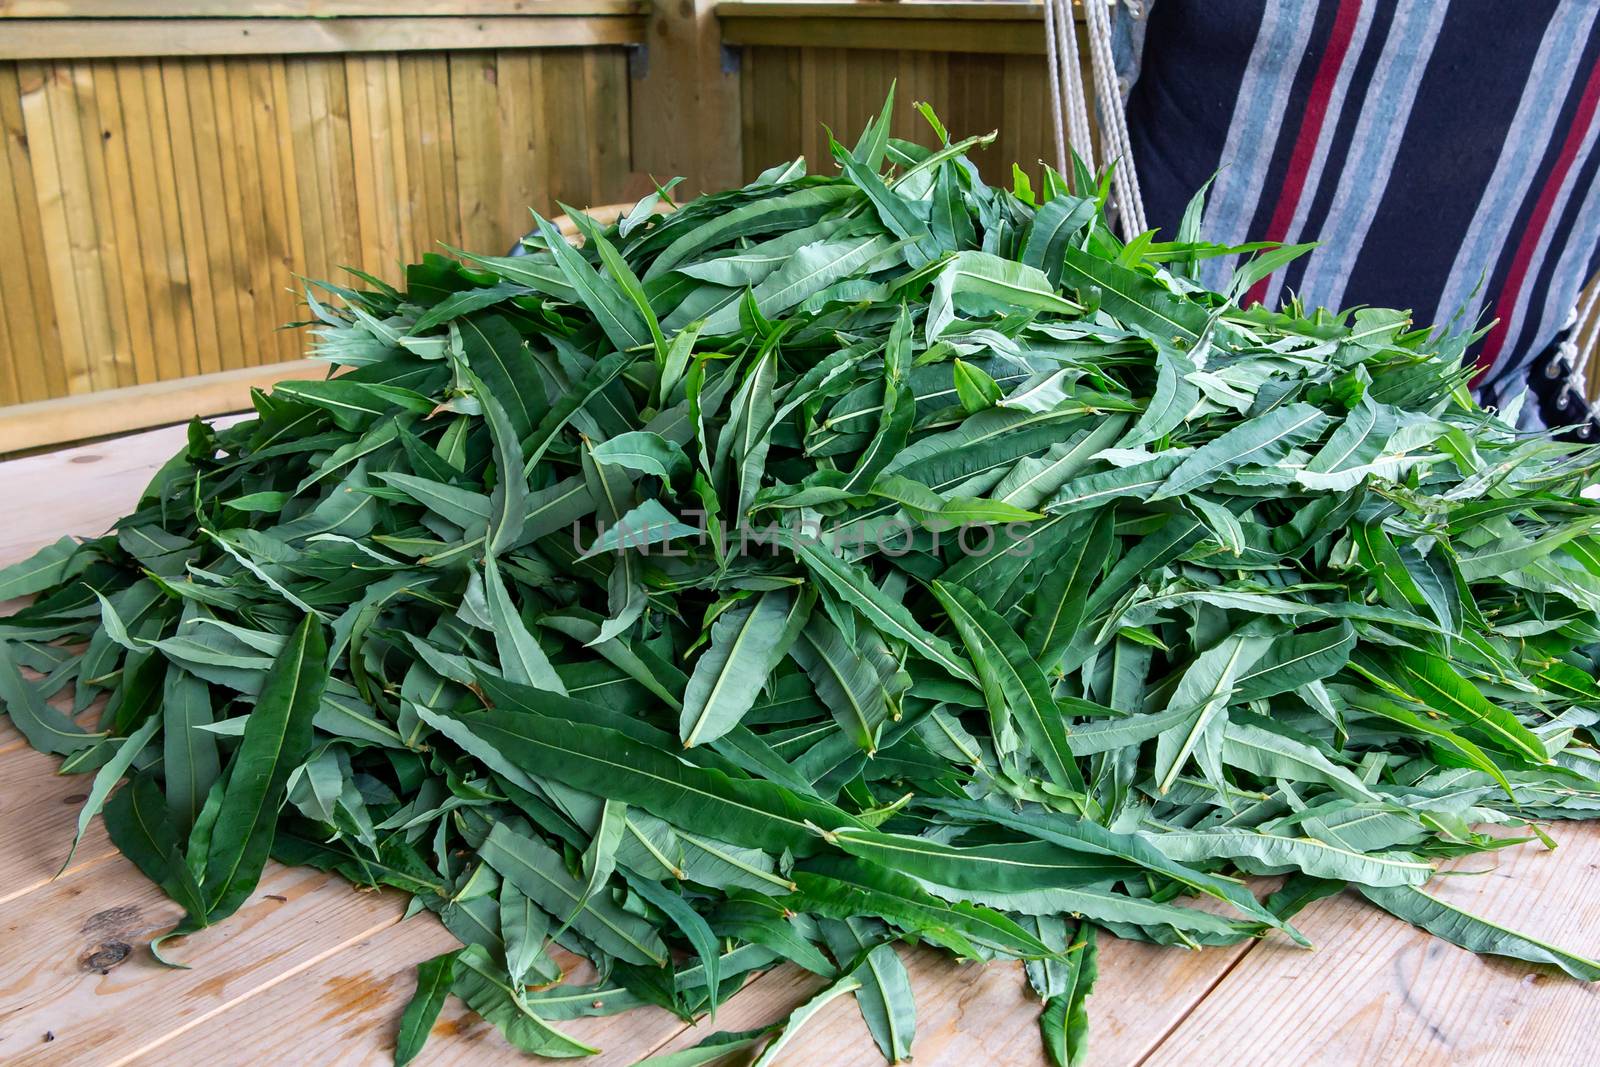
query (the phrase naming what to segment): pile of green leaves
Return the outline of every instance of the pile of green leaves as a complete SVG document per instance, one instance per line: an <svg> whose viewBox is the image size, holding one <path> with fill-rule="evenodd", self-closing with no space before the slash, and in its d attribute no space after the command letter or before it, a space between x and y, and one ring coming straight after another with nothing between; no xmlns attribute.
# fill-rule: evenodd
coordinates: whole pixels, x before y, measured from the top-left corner
<svg viewBox="0 0 1600 1067"><path fill-rule="evenodd" d="M189 912L177 934L223 920L253 891L269 855L402 890L440 917L464 947L423 965L397 1058L414 1056L447 994L456 994L524 1050L554 1057L589 1053L559 1023L653 1003L689 1017L712 1010L753 971L786 959L828 979L824 993L775 1027L764 1061L828 998L850 992L888 1060L910 1055L916 1015L895 941L929 942L963 958L1023 958L1052 1055L1065 1064L1082 1053L1095 930L1177 946L1219 945L1284 931L1299 906L1350 885L1380 907L1459 944L1600 978L1600 964L1461 912L1420 890L1441 860L1540 835L1532 821L1599 815L1600 505L1583 498L1595 456L1514 430L1470 400L1460 359L1471 337L1413 329L1403 312L1240 309L1236 297L1301 250L1202 244L1198 198L1173 240L1117 240L1101 214L1107 183L1084 172L991 189L933 116L934 148L889 138L887 107L825 178L795 163L667 212L654 195L609 227L578 214L579 248L542 220L525 257L427 256L397 289L371 278L319 304L316 352L344 372L255 396L256 418L220 431L199 424L112 536L58 544L0 575L0 598L39 594L0 624L0 699L29 741L95 778L83 822L101 810L117 845ZM769 1038L766 1030L726 1036L671 1063L701 1063ZM1225 294L1196 284L1198 261L1240 257ZM563 982L552 943L594 962L588 983ZM1286 874L1281 891L1258 901L1239 874Z"/></svg>

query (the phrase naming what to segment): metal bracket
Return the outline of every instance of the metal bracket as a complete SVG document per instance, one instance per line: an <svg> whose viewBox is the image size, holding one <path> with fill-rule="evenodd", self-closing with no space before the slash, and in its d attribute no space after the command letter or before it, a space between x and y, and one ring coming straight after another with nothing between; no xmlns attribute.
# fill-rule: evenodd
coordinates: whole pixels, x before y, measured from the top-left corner
<svg viewBox="0 0 1600 1067"><path fill-rule="evenodd" d="M628 46L628 66L630 78L636 80L641 80L647 77L649 69L649 44L635 44Z"/></svg>
<svg viewBox="0 0 1600 1067"><path fill-rule="evenodd" d="M724 44L721 47L721 73L725 75L734 75L740 73L742 60L742 49Z"/></svg>

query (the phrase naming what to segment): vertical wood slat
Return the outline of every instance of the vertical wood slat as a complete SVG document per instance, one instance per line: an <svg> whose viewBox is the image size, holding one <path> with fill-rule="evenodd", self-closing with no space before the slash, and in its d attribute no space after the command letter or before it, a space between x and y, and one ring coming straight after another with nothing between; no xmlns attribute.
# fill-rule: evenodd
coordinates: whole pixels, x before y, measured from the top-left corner
<svg viewBox="0 0 1600 1067"><path fill-rule="evenodd" d="M92 289L79 298L79 274L74 269L73 238L65 204L75 177L69 166L63 166L53 111L62 106L51 98L60 95L52 63L18 63L22 115L33 169L37 213L42 241L42 255L32 266L48 276L60 337L60 366L57 371L61 392L53 395L88 392L93 388L86 335L86 321L92 321L95 304ZM74 146L65 146L70 161Z"/></svg>
<svg viewBox="0 0 1600 1067"><path fill-rule="evenodd" d="M90 63L98 112L107 193L103 205L111 221L122 310L122 327L132 363L134 384L158 381L157 350L149 301L145 298L144 267L140 241L141 219L134 194L129 150L128 121L124 111L114 65L103 60ZM140 121L136 112L131 121Z"/></svg>
<svg viewBox="0 0 1600 1067"><path fill-rule="evenodd" d="M504 242L498 227L501 197L499 71L496 53L459 52L448 55L450 121L455 143L455 167L458 189L459 232L466 248L485 249Z"/></svg>
<svg viewBox="0 0 1600 1067"><path fill-rule="evenodd" d="M165 101L160 60L143 60L131 66L129 73L136 73L138 83L126 106L142 107L146 120L142 127L148 156L134 171L135 189L144 184L144 196L155 210L160 227L142 241L142 250L148 264L160 256L166 280L166 300L172 314L171 335L176 372L180 377L200 373L199 345L196 324L196 286L192 281L203 268L203 263L190 261L184 239L183 222L179 208L173 144ZM164 376L172 371L163 366Z"/></svg>
<svg viewBox="0 0 1600 1067"><path fill-rule="evenodd" d="M44 241L22 108L17 64L0 64L0 182L0 247L12 249L14 254L0 257L0 315L6 328L0 335L0 353L6 365L3 378L11 391L12 402L26 402L64 394L63 364L49 276L42 268Z"/></svg>
<svg viewBox="0 0 1600 1067"><path fill-rule="evenodd" d="M167 120L165 132L176 197L182 246L188 269L192 301L190 311L195 336L197 373L212 373L222 369L223 338L219 336L217 298L213 291L212 251L218 239L208 233L205 204L206 197L200 170L199 151L191 134L197 118L192 114L187 61L176 59L159 60L159 84Z"/></svg>

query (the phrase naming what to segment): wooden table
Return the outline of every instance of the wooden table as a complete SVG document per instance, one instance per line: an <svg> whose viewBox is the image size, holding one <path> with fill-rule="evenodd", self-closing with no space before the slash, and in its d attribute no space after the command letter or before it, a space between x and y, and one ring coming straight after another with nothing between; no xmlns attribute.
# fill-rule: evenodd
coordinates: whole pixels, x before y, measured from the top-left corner
<svg viewBox="0 0 1600 1067"><path fill-rule="evenodd" d="M98 1065L319 1063L388 1064L398 1017L413 990L413 965L456 944L430 914L403 920L405 900L397 893L356 891L336 876L272 865L251 900L230 920L169 947L191 970L168 970L153 962L145 943L178 920L180 911L113 849L96 820L69 868L57 879L88 779L55 775L55 759L30 750L7 721L0 720L0 1063ZM1192 953L1105 938L1091 1013L1090 1058L1096 1064L1388 1064L1593 1063L1600 1058L1600 992L1541 966L1475 957L1344 895L1312 905L1295 922L1319 947L1307 952L1279 938ZM63 534L96 535L132 505L149 475L184 438L178 427L0 464L0 566ZM1600 955L1600 825L1556 824L1559 851L1523 846L1461 864L1478 875L1442 878L1428 888L1460 905L1588 955ZM1034 1002L1016 965L956 966L930 952L904 950L918 998L917 1065L1042 1064ZM709 1032L652 1009L561 1024L569 1033L604 1050L594 1063L617 1065L695 1042ZM812 1022L782 1062L833 1067L882 1063L850 999L841 997ZM717 1028L744 1029L784 1016L820 983L786 966L756 977L718 1012ZM451 1002L421 1063L525 1063L489 1027Z"/></svg>

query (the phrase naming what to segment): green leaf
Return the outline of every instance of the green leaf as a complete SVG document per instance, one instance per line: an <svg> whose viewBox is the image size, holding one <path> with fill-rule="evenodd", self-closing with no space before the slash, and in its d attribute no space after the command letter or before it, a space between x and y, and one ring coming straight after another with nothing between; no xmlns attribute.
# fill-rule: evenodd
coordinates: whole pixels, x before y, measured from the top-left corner
<svg viewBox="0 0 1600 1067"><path fill-rule="evenodd" d="M1114 544L1114 511L1108 508L1100 511L1080 536L1068 539L1062 556L1055 558L1033 594L1033 611L1024 634L1031 657L1041 665L1053 665L1076 634L1086 614L1089 592L1098 579Z"/></svg>
<svg viewBox="0 0 1600 1067"><path fill-rule="evenodd" d="M1154 501L1181 495L1206 486L1245 465L1269 465L1283 458L1293 446L1314 440L1328 423L1328 416L1310 405L1298 403L1283 406L1243 423L1187 456L1148 499Z"/></svg>
<svg viewBox="0 0 1600 1067"><path fill-rule="evenodd" d="M1244 829L1223 828L1211 830L1164 830L1157 839L1159 849L1174 859L1187 862L1200 862L1226 858L1263 874L1292 869L1320 878L1337 879L1365 886L1398 886L1422 884L1433 875L1433 866L1408 853L1362 853L1312 837L1291 837Z"/></svg>
<svg viewBox="0 0 1600 1067"><path fill-rule="evenodd" d="M1206 733L1218 722L1228 704L1234 700L1238 674L1247 670L1265 651L1270 639L1254 634L1248 628L1228 636L1198 656L1184 672L1168 703L1168 707L1185 709L1190 715L1176 730L1161 734L1158 743L1155 772L1157 788L1162 793L1168 791Z"/></svg>
<svg viewBox="0 0 1600 1067"><path fill-rule="evenodd" d="M1149 276L1104 260L1077 248L1068 246L1063 249L1061 284L1082 294L1091 287L1099 289L1101 305L1120 320L1139 327L1163 341L1180 341L1194 344L1206 330L1209 316L1199 305L1181 300Z"/></svg>
<svg viewBox="0 0 1600 1067"><path fill-rule="evenodd" d="M85 731L59 711L47 704L34 685L25 680L14 658L11 645L0 639L0 704L9 715L12 722L37 751L66 755L88 748L106 735L102 732L92 733Z"/></svg>
<svg viewBox="0 0 1600 1067"><path fill-rule="evenodd" d="M396 1067L404 1067L420 1053L428 1038L454 982L456 961L460 949L437 956L418 965L417 987L402 1016L395 1047L394 1060Z"/></svg>
<svg viewBox="0 0 1600 1067"><path fill-rule="evenodd" d="M778 1055L798 1033L801 1027L833 1000L840 996L856 991L861 985L860 980L851 974L837 980L792 1012L777 1035L763 1050L753 1063L751 1067L768 1067L778 1061Z"/></svg>
<svg viewBox="0 0 1600 1067"><path fill-rule="evenodd" d="M1003 393L997 382L981 369L956 358L953 362L955 390L962 407L967 413L972 414L993 406L1000 401Z"/></svg>
<svg viewBox="0 0 1600 1067"><path fill-rule="evenodd" d="M1456 671L1445 660L1419 653L1402 651L1391 655L1388 664L1393 685L1399 694L1444 716L1483 738L1495 747L1536 763L1548 763L1549 757L1542 741L1510 713L1487 700L1472 682Z"/></svg>
<svg viewBox="0 0 1600 1067"><path fill-rule="evenodd" d="M1578 979L1591 982L1600 980L1600 962L1570 952L1476 916L1411 886L1378 888L1361 885L1362 894L1386 911L1433 934L1473 952L1504 956L1536 963L1552 965Z"/></svg>
<svg viewBox="0 0 1600 1067"><path fill-rule="evenodd" d="M752 290L755 305L761 314L770 318L797 305L842 279L868 272L875 262L885 258L898 247L893 238L883 235L819 241L797 249L784 266L775 271ZM707 335L727 334L738 328L738 306L728 306L708 317L702 331Z"/></svg>
<svg viewBox="0 0 1600 1067"><path fill-rule="evenodd" d="M569 1058L597 1054L599 1050L581 1043L557 1030L530 1009L528 1001L513 989L503 972L492 963L488 954L481 946L472 945L458 951L451 991L465 1002L474 1011L496 1027L512 1046L526 1053L553 1058Z"/></svg>
<svg viewBox="0 0 1600 1067"><path fill-rule="evenodd" d="M825 920L820 925L830 950L843 970L859 960L847 971L862 983L854 994L862 1017L886 1061L896 1064L911 1058L916 1026L915 1000L907 970L891 943L875 942L865 934L866 922L858 920Z"/></svg>
<svg viewBox="0 0 1600 1067"><path fill-rule="evenodd" d="M870 754L876 752L880 730L889 712L881 679L870 663L856 650L824 613L812 615L789 652L805 672L820 699L855 745Z"/></svg>
<svg viewBox="0 0 1600 1067"><path fill-rule="evenodd" d="M0 569L0 601L34 594L61 584L85 570L91 561L90 554L82 550L77 542L69 537L63 537L57 541L42 548L29 558Z"/></svg>
<svg viewBox="0 0 1600 1067"><path fill-rule="evenodd" d="M121 780L132 764L135 758L140 755L162 724L160 717L152 717L122 741L114 755L103 764L94 777L88 796L80 810L75 833L66 858L58 871L58 875L68 867L92 819L99 814L112 790Z"/></svg>
<svg viewBox="0 0 1600 1067"><path fill-rule="evenodd" d="M903 604L889 597L821 546L813 544L803 537L796 537L793 548L807 568L841 599L855 607L874 626L886 635L904 642L920 656L934 663L961 680L975 682L977 677L948 643L930 633L919 624Z"/></svg>
<svg viewBox="0 0 1600 1067"><path fill-rule="evenodd" d="M1276 637L1258 660L1236 678L1236 698L1242 703L1293 691L1311 682L1331 677L1345 666L1356 643L1355 628L1346 620L1332 627L1318 631L1297 632Z"/></svg>
<svg viewBox="0 0 1600 1067"><path fill-rule="evenodd" d="M539 421L544 393L539 384L533 362L522 337L504 316L480 315L465 319L459 324L464 356L473 374L487 387L484 391L495 397L519 440L526 437Z"/></svg>
<svg viewBox="0 0 1600 1067"><path fill-rule="evenodd" d="M1009 712L1050 777L1059 787L1080 793L1084 786L1046 678L1022 641L1008 625L969 590L935 581L931 587L953 622L978 670L985 699L993 717L1002 718Z"/></svg>
<svg viewBox="0 0 1600 1067"><path fill-rule="evenodd" d="M609 728L545 716L535 709L554 705L563 699L484 678L480 680L495 706L484 713L458 718L468 730L499 750L510 763L526 771L656 812L677 826L735 843L780 851L786 847L798 855L814 852L821 840L808 826L853 825L855 821L833 806L799 797L787 790L759 780L736 780L716 770L683 764L674 757Z"/></svg>
<svg viewBox="0 0 1600 1067"><path fill-rule="evenodd" d="M490 500L487 522L487 555L491 558L521 542L528 495L527 477L522 468L522 453L517 434L506 413L497 400L485 389L480 389L478 398L483 407L494 446L496 481Z"/></svg>
<svg viewBox="0 0 1600 1067"><path fill-rule="evenodd" d="M537 227L558 267L577 297L592 315L613 346L620 351L629 351L652 343L651 332L639 310L618 280L591 267L578 252L570 246L551 223L535 212L534 216Z"/></svg>
<svg viewBox="0 0 1600 1067"><path fill-rule="evenodd" d="M193 826L213 785L221 773L217 740L203 728L213 723L213 706L208 684L173 663L167 669L162 700L163 769L169 810L175 826L184 833Z"/></svg>
<svg viewBox="0 0 1600 1067"><path fill-rule="evenodd" d="M688 472L690 465L688 458L679 445L652 432L632 431L593 445L593 453L597 459L653 475L669 482L678 476Z"/></svg>
<svg viewBox="0 0 1600 1067"><path fill-rule="evenodd" d="M187 913L185 926L197 927L204 924L207 907L205 896L182 853L177 833L169 819L161 789L149 773L139 773L122 789L113 794L104 809L103 818L110 838L117 848Z"/></svg>
<svg viewBox="0 0 1600 1067"><path fill-rule="evenodd" d="M601 894L585 898L584 887L565 870L559 854L538 840L513 832L504 823L493 826L478 853L519 890L550 913L571 916L571 926L607 953L636 964L662 964L667 960L666 948L655 929L643 920L618 908Z"/></svg>
<svg viewBox="0 0 1600 1067"><path fill-rule="evenodd" d="M873 914L906 931L916 933L967 958L977 958L978 946L1019 958L1051 956L1049 948L1004 914L962 901L943 900L931 894L906 875L860 861L821 856L794 873L797 892L785 900L822 915L842 920Z"/></svg>
<svg viewBox="0 0 1600 1067"><path fill-rule="evenodd" d="M1044 842L959 847L924 838L847 828L835 831L836 844L846 852L916 878L951 888L1009 892L1106 882L1133 873L1130 867Z"/></svg>
<svg viewBox="0 0 1600 1067"><path fill-rule="evenodd" d="M678 733L686 747L709 743L729 733L751 708L782 650L779 646L792 599L786 591L774 591L760 595L752 604L722 613L710 630L710 646L697 661L686 688Z"/></svg>
<svg viewBox="0 0 1600 1067"><path fill-rule="evenodd" d="M486 555L484 562L484 589L502 670L509 681L564 695L567 690L542 648L527 628L512 602L493 555Z"/></svg>
<svg viewBox="0 0 1600 1067"><path fill-rule="evenodd" d="M1095 927L1088 923L1080 923L1078 943L1073 946L1066 989L1047 1000L1040 1018L1041 1031L1047 1052L1056 1067L1078 1067L1086 1061L1089 1024L1086 1003L1098 976L1098 955Z"/></svg>
<svg viewBox="0 0 1600 1067"><path fill-rule="evenodd" d="M256 887L271 849L278 811L290 772L304 760L312 744L312 720L319 706L327 678L327 647L321 623L309 616L303 619L273 662L229 767L202 880L206 900L205 921L214 922L233 913Z"/></svg>

